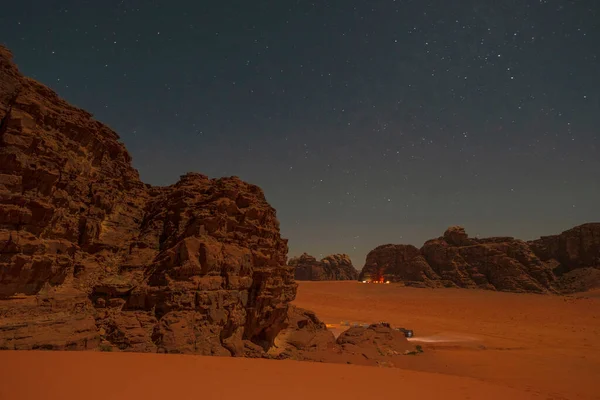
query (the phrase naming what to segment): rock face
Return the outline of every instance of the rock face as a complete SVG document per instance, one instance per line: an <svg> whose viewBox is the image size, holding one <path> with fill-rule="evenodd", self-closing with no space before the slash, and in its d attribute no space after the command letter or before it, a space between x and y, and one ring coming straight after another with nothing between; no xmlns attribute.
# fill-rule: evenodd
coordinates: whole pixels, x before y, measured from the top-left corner
<svg viewBox="0 0 600 400"><path fill-rule="evenodd" d="M170 187L152 187L141 182L128 153L116 134L89 114L68 104L46 87L21 75L11 60L10 51L0 48L0 349L95 349L102 345L109 349L226 355L257 355L269 348L284 325L296 288L291 267L286 266L287 241L281 238L275 211L266 201L262 190L237 178L210 179L200 174L187 174Z"/></svg>
<svg viewBox="0 0 600 400"><path fill-rule="evenodd" d="M545 263L551 266L558 279L555 285L560 292L578 292L600 287L600 223L588 223L570 229L558 235L542 237L536 240L528 242L532 251Z"/></svg>
<svg viewBox="0 0 600 400"><path fill-rule="evenodd" d="M338 254L330 255L318 261L314 257L305 253L298 257L291 258L288 262L289 265L295 268L295 280L321 281L334 280L356 280L358 277L358 272L354 267L349 256L345 254Z"/></svg>
<svg viewBox="0 0 600 400"><path fill-rule="evenodd" d="M560 292L565 293L585 290L600 286L600 223L591 223L576 227L555 236L549 236L528 242L508 237L496 237L480 239L470 238L462 227L449 227L442 237L427 241L421 249L408 245L385 245L377 247L369 253L360 275L360 280L388 280L418 287L450 287L473 288L517 292L551 293Z"/></svg>
<svg viewBox="0 0 600 400"><path fill-rule="evenodd" d="M576 269L588 267L596 267L600 266L600 223L588 223L573 228L553 236L545 236L533 241L528 242L531 248L539 258L545 261L553 260L559 263L565 271L572 271Z"/></svg>

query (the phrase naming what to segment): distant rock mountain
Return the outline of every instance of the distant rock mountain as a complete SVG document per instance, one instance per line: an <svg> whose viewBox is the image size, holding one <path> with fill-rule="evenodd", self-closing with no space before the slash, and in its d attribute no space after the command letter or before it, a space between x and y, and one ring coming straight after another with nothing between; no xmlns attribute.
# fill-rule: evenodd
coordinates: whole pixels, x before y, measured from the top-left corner
<svg viewBox="0 0 600 400"><path fill-rule="evenodd" d="M305 253L300 256L291 258L287 264L295 268L295 280L321 281L342 280L354 280L358 279L358 272L354 267L349 256L345 254L335 254L325 257L319 261L314 257Z"/></svg>
<svg viewBox="0 0 600 400"><path fill-rule="evenodd" d="M600 286L600 223L588 223L568 230L558 235L550 236L527 242L510 237L470 238L462 227L456 226L448 228L442 237L428 241L419 249L412 245L392 244L381 245L370 252L358 279L363 280L388 280L418 287L445 287L476 288L511 292L568 293L586 290Z"/></svg>

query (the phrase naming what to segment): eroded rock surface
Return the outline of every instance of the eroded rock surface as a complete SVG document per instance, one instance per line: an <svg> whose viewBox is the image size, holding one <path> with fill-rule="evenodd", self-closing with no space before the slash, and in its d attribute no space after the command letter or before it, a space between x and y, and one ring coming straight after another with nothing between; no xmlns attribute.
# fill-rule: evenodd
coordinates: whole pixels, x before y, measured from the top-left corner
<svg viewBox="0 0 600 400"><path fill-rule="evenodd" d="M334 335L326 326L313 312L292 306L288 310L285 329L281 330L269 352L270 356L277 359L290 359L297 360L391 367L396 366L402 357L419 354L419 348L408 341L403 332L395 329L386 323L377 323L364 327L360 326L352 327L341 333L336 340Z"/></svg>
<svg viewBox="0 0 600 400"><path fill-rule="evenodd" d="M338 280L356 280L358 277L358 271L355 269L349 256L345 254L335 254L327 256L319 261L314 257L304 253L300 256L291 258L287 264L295 268L295 280L323 281Z"/></svg>
<svg viewBox="0 0 600 400"><path fill-rule="evenodd" d="M473 288L517 292L552 293L566 293L585 290L600 286L600 223L591 223L579 226L554 236L549 236L528 242L508 237L470 238L462 227L455 226L448 228L442 237L427 241L421 249L408 245L385 245L377 247L369 253L359 279L372 280L388 280L418 287L450 287Z"/></svg>
<svg viewBox="0 0 600 400"><path fill-rule="evenodd" d="M287 241L281 238L275 211L266 201L262 190L237 178L210 179L202 174L187 174L170 187L154 187L142 183L118 135L84 111L68 104L47 87L20 74L6 48L0 47L0 349L96 349L100 343L117 350L226 355L260 355L272 345L287 316L289 302L294 299L296 290L292 268L286 266Z"/></svg>

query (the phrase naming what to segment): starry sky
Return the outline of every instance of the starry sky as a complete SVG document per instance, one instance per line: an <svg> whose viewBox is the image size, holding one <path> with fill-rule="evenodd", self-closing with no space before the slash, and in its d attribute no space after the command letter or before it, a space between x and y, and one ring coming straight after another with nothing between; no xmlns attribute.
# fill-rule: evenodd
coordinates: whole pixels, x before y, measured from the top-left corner
<svg viewBox="0 0 600 400"><path fill-rule="evenodd" d="M120 134L145 182L157 185L173 184L186 171L196 171L215 177L236 175L263 188L269 201L277 210L283 236L290 239L290 256L306 252L319 257L332 253L348 253L360 269L369 250L384 243L408 243L420 246L426 239L437 237L450 225L463 225L471 236L509 235L525 239L560 232L583 222L600 221L600 5L597 0L465 0L459 1L437 0L237 0L25 0L4 4L0 13L0 41L11 49L22 72L50 86L70 102L89 111Z"/></svg>

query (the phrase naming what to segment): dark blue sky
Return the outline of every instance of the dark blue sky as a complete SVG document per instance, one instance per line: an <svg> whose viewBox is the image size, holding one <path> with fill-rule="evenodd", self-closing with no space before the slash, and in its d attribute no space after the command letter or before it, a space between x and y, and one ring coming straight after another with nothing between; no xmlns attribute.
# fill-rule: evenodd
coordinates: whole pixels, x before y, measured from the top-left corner
<svg viewBox="0 0 600 400"><path fill-rule="evenodd" d="M600 5L596 0L358 1L348 0L296 1L31 0L4 4L0 13L0 40L12 50L22 71L56 90L63 98L89 111L120 134L145 182L158 185L172 184L186 171L198 171L213 177L236 175L262 187L278 214L283 235L290 239L290 256L306 251L316 256L340 252L349 253L358 268L369 250L383 243L411 243L419 246L428 238L439 236L448 225L462 224L471 235L510 235L526 239L561 231L583 222L600 220Z"/></svg>

